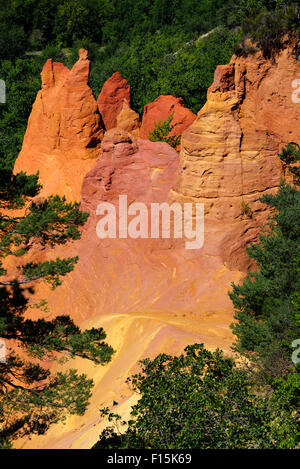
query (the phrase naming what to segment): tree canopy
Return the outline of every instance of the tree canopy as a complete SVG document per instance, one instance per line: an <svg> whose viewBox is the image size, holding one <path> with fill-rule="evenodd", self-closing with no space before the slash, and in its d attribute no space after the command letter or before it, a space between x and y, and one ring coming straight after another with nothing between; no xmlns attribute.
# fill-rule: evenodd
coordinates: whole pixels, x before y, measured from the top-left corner
<svg viewBox="0 0 300 469"><path fill-rule="evenodd" d="M276 396L260 396L256 394L245 371L237 367L232 359L224 356L221 351L209 352L201 343L186 347L183 354L176 356L161 354L152 360L146 359L141 362L141 371L128 380L133 389L139 396L138 402L132 409L130 421L122 421L121 417L107 408L101 409L101 416L109 418L113 425L103 431L94 449L112 448L185 449L232 449L293 448L299 441L298 424L292 411L279 405Z"/></svg>

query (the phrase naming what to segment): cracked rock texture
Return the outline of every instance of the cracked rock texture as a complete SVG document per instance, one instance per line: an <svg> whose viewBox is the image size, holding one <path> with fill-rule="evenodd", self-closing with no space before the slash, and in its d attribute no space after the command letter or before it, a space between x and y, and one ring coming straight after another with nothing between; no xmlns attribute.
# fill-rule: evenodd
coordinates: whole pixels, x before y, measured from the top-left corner
<svg viewBox="0 0 300 469"><path fill-rule="evenodd" d="M121 110L117 116L117 120L116 127L124 130L128 132L135 137L139 137L140 130L139 129L140 125L139 114L130 108L128 100L124 98Z"/></svg>

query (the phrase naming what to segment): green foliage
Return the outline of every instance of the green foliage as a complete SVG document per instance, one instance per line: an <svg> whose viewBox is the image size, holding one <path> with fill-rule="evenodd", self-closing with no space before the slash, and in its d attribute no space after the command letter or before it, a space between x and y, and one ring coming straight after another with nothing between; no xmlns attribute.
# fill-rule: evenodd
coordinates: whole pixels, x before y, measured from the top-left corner
<svg viewBox="0 0 300 469"><path fill-rule="evenodd" d="M51 288L53 289L62 284L61 277L72 271L79 259L78 256L66 259L61 259L57 258L54 262L54 260L35 263L30 262L20 268L22 272L23 276L31 281L32 279L36 280L42 278L53 287ZM18 256L20 251L13 253ZM22 250L21 255L26 251Z"/></svg>
<svg viewBox="0 0 300 469"><path fill-rule="evenodd" d="M76 202L67 203L66 198L56 195L48 198L42 201L32 202L27 216L18 221L13 234L13 241L18 244L22 242L28 243L30 240L37 239L43 245L49 244L51 247L57 244L65 244L67 240L74 240L79 239L80 235L78 227L83 226L88 217L88 214L80 210L80 203Z"/></svg>
<svg viewBox="0 0 300 469"><path fill-rule="evenodd" d="M300 170L299 166L300 158L300 146L295 143L288 143L285 149L284 147L279 155L279 156L283 163L284 170L292 174L294 184L300 185Z"/></svg>
<svg viewBox="0 0 300 469"><path fill-rule="evenodd" d="M111 425L104 429L94 449L117 448L181 449L198 448L202 449L297 448L300 442L300 383L299 364L292 362L293 341L300 338L300 257L299 253L300 237L300 192L296 187L300 180L296 164L299 160L299 147L295 144L290 144L279 154L288 172L293 173L295 187L282 181L278 194L263 196L261 200L273 210L273 215L259 237L259 242L250 246L247 253L256 261L257 269L249 274L241 285L233 285L233 290L229 293L235 308L235 323L231 326L237 339L233 350L238 353L239 365L235 364L232 358L227 358L218 350L212 353L206 350L203 345L188 346L183 354L177 357L161 354L153 360L146 359L141 362L141 371L127 380L139 397L138 403L132 408L130 421L123 421L121 416L107 408L101 409L101 416L108 419ZM242 358L248 359L243 364Z"/></svg>
<svg viewBox="0 0 300 469"><path fill-rule="evenodd" d="M0 8L0 78L6 82L7 102L0 105L0 274L10 278L0 281L0 336L17 344L22 350L21 358L16 350L0 368L0 445L4 448L11 447L10 438L24 432L42 432L68 413L83 413L88 403L92 386L91 380L73 370L53 376L39 363L41 359L61 360L77 356L106 364L113 351L104 341L105 335L102 329L80 330L65 314L51 320L30 320L27 313L28 303L22 285L42 278L54 288L61 283L61 278L75 267L77 257L35 263L21 260L34 246L49 247L78 239L86 217L77 204L67 204L64 198L54 197L29 204L30 199L39 193L38 176L12 175L14 162L20 150L33 102L40 87L40 70L49 57L73 66L80 46L89 49L92 62L90 83L95 93L99 93L105 81L116 71L121 72L131 85L132 106L139 112L160 94L170 94L183 98L184 104L196 113L205 104L207 88L211 85L216 66L229 61L234 50L243 54L253 53L256 49L244 43L238 50L236 44L250 37L267 57L272 57L283 46L286 32L295 44L295 58L299 57L299 10L297 2L288 0L117 0L2 0ZM199 346L189 347L181 357L160 356L142 363L142 372L129 381L142 398L133 409L133 418L123 436L110 429L104 430L100 446L124 447L233 448L293 448L299 443L299 372L291 360L292 340L300 337L299 238L299 190L282 182L279 194L261 199L276 212L257 243L247 250L258 266L258 271L250 274L240 286L234 285L231 294L236 313L233 329L237 339L234 349L248 359L248 363L270 386L255 389L246 372L218 352L212 354ZM299 145L291 144L280 154L286 173L292 175L295 185L299 184ZM172 119L158 124L150 138L166 141L174 146L177 142L169 137ZM17 272L6 272L1 263L11 254L19 260ZM10 217L7 210L25 205L29 208L20 218ZM39 302L35 307L47 314L47 307ZM110 419L121 424L121 418L111 412ZM248 206L241 206L242 212L250 217ZM102 415L110 414L106 408Z"/></svg>
<svg viewBox="0 0 300 469"><path fill-rule="evenodd" d="M92 33L94 39L95 37L100 43L101 39L101 27L103 19L101 18L101 14L99 8L97 8L101 2L97 1L69 0L64 0L58 5L57 12L55 19L54 31L58 42L60 42L65 45L71 45L74 40L85 37L90 38ZM93 26L91 29L91 22L93 22Z"/></svg>
<svg viewBox="0 0 300 469"><path fill-rule="evenodd" d="M176 126L176 124L170 125L174 117L174 112L164 121L160 121L154 124L154 130L148 133L148 140L155 142L159 141L168 143L172 147L176 149L179 144L180 144L181 134L178 137L169 135Z"/></svg>
<svg viewBox="0 0 300 469"><path fill-rule="evenodd" d="M0 78L6 82L6 104L0 104L0 169L12 170L16 158L21 148L27 125L28 118L37 93L41 86L40 73L42 64L36 59L19 59L14 62L11 60L5 60L0 63Z"/></svg>
<svg viewBox="0 0 300 469"><path fill-rule="evenodd" d="M41 49L47 44L56 42L59 46L71 46L74 41L85 39L108 47L115 52L123 41L129 44L138 36L150 35L163 30L168 34L180 30L192 39L211 30L217 26L223 26L230 29L243 25L244 34L254 34L264 48L265 43L273 40L287 30L297 30L299 23L297 2L292 0L271 1L267 0L200 0L117 0L17 0L13 2L3 0L0 9L0 38L1 52L6 59L20 57L26 50Z"/></svg>
<svg viewBox="0 0 300 469"><path fill-rule="evenodd" d="M279 377L273 380L272 384L274 391L274 398L278 403L283 405L285 409L293 409L298 407L299 411L300 401L300 372L289 373L286 377Z"/></svg>
<svg viewBox="0 0 300 469"><path fill-rule="evenodd" d="M0 169L0 207L3 208L11 209L20 207L24 205L27 197L33 197L38 194L41 187L38 183L38 174L28 176L23 172L16 174L14 174L9 170Z"/></svg>
<svg viewBox="0 0 300 469"><path fill-rule="evenodd" d="M43 279L55 288L61 283L61 278L72 271L79 257L59 258L50 261L30 262L22 261L22 256L31 252L32 247L41 248L65 244L80 237L80 227L84 225L88 215L81 211L78 203L67 203L65 197L53 196L41 201L37 200L30 203L30 198L36 195L40 189L37 176L27 176L23 173L13 176L10 171L1 171L0 175L1 179L0 204L0 257L1 263L12 255L18 258L17 271L7 271L1 266L1 275L6 274L7 279L0 280L0 336L7 346L6 362L0 364L0 447L9 448L14 437L32 432L43 433L51 423L59 421L69 414L83 414L88 404L93 383L87 376L71 369L64 373L60 372L53 374L43 364L41 360L63 362L71 358L78 357L90 360L97 364L104 364L111 360L113 349L104 342L106 335L102 328L94 328L82 331L68 315L60 315L51 320L42 318L32 319L28 310L30 305L28 296L34 292L32 286L26 292L21 285L30 284L39 279ZM45 313L50 313L44 300L31 306ZM23 208L24 213L18 217L10 216L9 208ZM13 342L13 348L8 347Z"/></svg>
<svg viewBox="0 0 300 469"><path fill-rule="evenodd" d="M3 214L0 218L0 230L1 234L0 245L0 260L10 255L20 256L29 251L33 243L52 247L59 244L64 244L70 240L75 240L79 239L80 235L79 227L83 225L87 219L88 214L80 211L79 203L67 203L65 197L61 198L58 196L50 196L48 199L41 201L31 203L26 216L14 218ZM55 260L36 263L28 263L18 268L25 278L21 282L28 283L32 278L36 279L43 278L54 287L58 286L61 282L60 277L65 275L73 269L78 260L76 257L61 260L59 258ZM37 188L32 184L37 182L35 177L30 176L26 182L26 176L21 174L22 181L24 182L24 191L23 196L30 194L32 195ZM14 197L13 201L16 201L15 192L15 186L17 186L17 194L20 206L25 202L20 197L21 186L16 184L12 185L12 195L7 195L9 188L7 183L4 193L5 198L9 198ZM18 176L11 178L13 183L18 182ZM1 272L5 273L4 268Z"/></svg>
<svg viewBox="0 0 300 469"><path fill-rule="evenodd" d="M292 350L291 342L300 337L300 325L298 319L299 306L298 301L300 286L299 262L300 224L300 191L282 181L277 195L266 195L260 200L276 211L259 237L259 242L250 246L247 250L250 257L255 260L258 270L249 274L241 285L233 285L233 291L229 294L235 308L235 323L231 326L237 339L233 350L243 355L255 365L257 371L266 379L283 376L292 371L295 366L291 361ZM290 165L299 160L299 146L294 144L289 144L279 155L286 166L287 171L294 173L294 182L299 184L299 169Z"/></svg>
<svg viewBox="0 0 300 469"><path fill-rule="evenodd" d="M250 218L252 217L252 211L249 205L249 204L244 201L242 201L241 206L241 211L242 215L244 215Z"/></svg>
<svg viewBox="0 0 300 469"><path fill-rule="evenodd" d="M41 64L42 65L50 58L52 58L54 62L60 62L64 63L66 58L61 48L60 48L54 44L48 44L42 51L40 56L38 56L38 60ZM78 58L78 50L77 52L77 60Z"/></svg>
<svg viewBox="0 0 300 469"><path fill-rule="evenodd" d="M13 59L17 56L21 55L25 52L26 48L25 35L24 30L22 26L12 25L8 23L0 18L0 27L1 31L0 40L0 60L6 60Z"/></svg>
<svg viewBox="0 0 300 469"><path fill-rule="evenodd" d="M228 63L232 55L239 34L223 28L218 29L205 38L191 41L189 35L180 29L175 31L158 31L153 34L136 35L129 44L125 42L119 44L116 50L107 47L102 50L93 65L91 72L90 84L97 95L104 83L115 71L119 71L131 85L132 106L141 114L145 105L153 101L161 94L182 97L185 105L195 113L205 104L207 89L212 83L216 66L222 63Z"/></svg>
<svg viewBox="0 0 300 469"><path fill-rule="evenodd" d="M7 91L7 103L0 106L0 168L11 169L20 150L31 108L37 92L40 88L40 71L47 58L51 57L57 61L64 61L70 67L77 61L78 48L83 47L88 49L92 60L91 85L95 93L99 94L104 83L114 72L119 71L131 85L132 107L142 114L144 105L154 100L161 94L169 94L183 98L184 104L195 113L205 104L207 88L212 84L214 71L217 65L228 62L241 39L250 36L266 51L274 39L277 45L276 27L280 29L278 36L281 41L283 31L289 30L296 34L299 21L296 3L291 1L243 0L186 0L182 2L175 0L117 0L24 0L3 0L0 9L0 51L3 60L0 64L0 78L6 81ZM253 47L245 44L236 51L247 54L254 51ZM207 37L199 39L200 35L211 32Z"/></svg>
<svg viewBox="0 0 300 469"><path fill-rule="evenodd" d="M161 354L153 360L147 359L141 362L142 370L128 380L131 386L140 396L137 404L132 408L131 419L127 422L107 408L101 410L101 414L115 424L103 432L94 448L114 448L185 449L197 448L204 449L294 448L299 443L300 437L296 421L289 408L285 409L279 406L273 397L262 397L255 393L251 387L246 373L235 365L231 358L225 358L219 350L213 353L208 351L201 345L187 346L184 353L178 357Z"/></svg>
<svg viewBox="0 0 300 469"><path fill-rule="evenodd" d="M295 321L295 307L292 300L293 295L300 289L300 280L297 260L300 236L300 192L282 182L278 195L263 196L262 201L278 211L270 222L269 227L260 235L258 244L251 245L247 251L250 257L255 260L259 270L249 274L242 285L233 285L233 289L230 295L236 310L235 317L236 321L232 327L235 334L238 339L235 345L235 350L253 360L258 360L266 375L276 376L287 373L292 367L291 357L292 351L291 344L292 340L300 337L300 330Z"/></svg>
<svg viewBox="0 0 300 469"><path fill-rule="evenodd" d="M295 41L295 33L298 38L297 31L300 26L299 7L298 2L287 0L278 0L272 9L266 2L261 2L260 8L251 8L249 16L244 18L243 23L243 29L244 37L250 37L259 47L262 51L265 57L269 58L274 57L275 54L284 47L284 38L286 34L290 35L291 39Z"/></svg>
<svg viewBox="0 0 300 469"><path fill-rule="evenodd" d="M81 39L83 40L77 40L73 43L72 48L68 51L67 55L64 60L64 61L70 69L71 69L78 59L78 52L80 48L84 48L84 49L88 50L88 55L90 62L91 60L92 68L98 59L99 53L101 51L101 47L96 43L86 38Z"/></svg>

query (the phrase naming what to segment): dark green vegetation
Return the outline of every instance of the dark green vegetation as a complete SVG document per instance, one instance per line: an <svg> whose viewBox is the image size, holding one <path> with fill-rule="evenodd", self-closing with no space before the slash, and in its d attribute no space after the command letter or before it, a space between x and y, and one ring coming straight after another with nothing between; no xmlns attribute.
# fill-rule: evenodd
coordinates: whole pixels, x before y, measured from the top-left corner
<svg viewBox="0 0 300 469"><path fill-rule="evenodd" d="M291 346L292 341L300 338L299 305L296 300L300 291L300 273L299 269L300 259L300 192L297 188L282 181L279 192L275 195L264 195L261 200L276 211L260 235L259 242L247 248L248 255L255 260L258 270L250 274L241 286L234 285L230 297L234 305L236 322L232 327L237 340L234 347L235 351L245 356L252 364L257 376L267 382L293 371L294 367L291 358L292 351ZM300 169L291 165L300 160L300 150L298 145L289 144L280 155L287 172L292 172L294 181L299 187L300 181Z"/></svg>
<svg viewBox="0 0 300 469"><path fill-rule="evenodd" d="M144 105L154 100L161 94L171 94L177 97L182 97L186 106L196 113L205 104L207 88L212 84L215 66L229 61L234 50L242 54L249 52L249 47L242 44L247 35L257 40L267 55L281 47L284 32L290 30L294 36L299 26L299 3L288 0L153 0L14 0L2 0L0 8L0 78L7 82L7 105L0 105L0 157L1 167L11 169L20 147L33 101L40 86L39 74L46 59L50 57L58 61L63 61L70 67L77 60L79 47L87 47L92 61L91 86L97 96L104 83L115 71L119 71L130 83L133 108L142 114ZM208 36L199 38L209 32Z"/></svg>
<svg viewBox="0 0 300 469"><path fill-rule="evenodd" d="M103 364L109 362L114 350L104 342L106 335L102 328L82 331L73 322L69 316L63 314L52 319L44 319L45 314L49 312L45 301L32 305L31 296L34 291L32 287L27 287L28 283L42 279L55 288L61 283L61 278L73 269L78 260L78 257L60 258L49 261L33 263L22 259L30 253L33 246L42 248L65 244L80 237L79 228L86 222L87 214L81 211L78 203L66 203L65 199L55 196L39 202L29 202L39 191L38 176L26 176L23 172L14 177L9 170L1 170L0 175L0 275L0 336L1 340L0 381L0 448L10 447L11 441L16 435L35 432L43 433L51 423L56 422L68 414L83 414L88 404L93 384L92 380L72 369L54 374L44 367L41 361L66 360L76 356L91 360L96 364ZM15 257L16 267L14 271L4 269L3 262L9 257ZM27 209L23 216L10 216L10 210L23 207L26 201ZM33 307L41 310L40 319L32 320L28 312ZM6 355L4 363L3 338L6 348Z"/></svg>
<svg viewBox="0 0 300 469"><path fill-rule="evenodd" d="M132 419L128 422L122 421L120 417L107 409L101 409L101 414L115 424L105 429L94 449L112 448L189 449L194 448L207 449L286 448L294 447L299 440L297 432L297 422L292 407L279 405L276 394L261 396L256 394L245 371L236 367L232 359L224 357L221 351L209 352L202 345L196 344L186 348L184 353L177 357L161 354L153 360L147 359L141 362L141 372L128 380L132 388L141 396L137 404L133 407L131 415ZM119 431L125 423L129 425L123 434Z"/></svg>
<svg viewBox="0 0 300 469"><path fill-rule="evenodd" d="M156 123L153 130L148 133L148 139L153 142L162 141L167 143L171 146L176 149L180 142L181 138L181 134L177 136L171 136L169 135L172 131L175 128L176 124L171 124L174 116L174 112L164 121L160 121Z"/></svg>
<svg viewBox="0 0 300 469"><path fill-rule="evenodd" d="M133 390L141 396L138 402L133 408L130 422L122 421L121 417L107 408L101 410L101 415L108 418L112 425L103 431L95 448L149 448L153 449L174 448L180 449L195 448L249 449L254 448L299 448L300 440L300 241L300 191L296 189L300 182L300 169L294 165L300 162L300 147L295 144L288 144L279 155L283 162L286 172L293 176L294 184L290 185L282 181L278 194L261 197L262 201L274 209L273 215L261 235L258 243L248 248L249 256L256 260L257 270L246 277L242 285L233 285L233 290L229 293L235 308L235 322L232 327L236 340L233 349L237 353L238 365L230 358L225 358L220 351L209 352L201 345L188 346L184 353L178 357L161 354L153 360L148 359L141 361L141 371L128 380ZM299 350L294 350L295 340Z"/></svg>

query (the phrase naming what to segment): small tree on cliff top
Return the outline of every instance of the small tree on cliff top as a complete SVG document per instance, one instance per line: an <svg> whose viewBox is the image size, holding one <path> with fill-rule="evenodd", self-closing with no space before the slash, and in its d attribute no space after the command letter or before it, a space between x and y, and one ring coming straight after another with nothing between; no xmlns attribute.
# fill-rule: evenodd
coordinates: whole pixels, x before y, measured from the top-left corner
<svg viewBox="0 0 300 469"><path fill-rule="evenodd" d="M177 136L171 136L170 134L177 124L171 124L174 116L174 112L164 121L160 121L156 123L153 131L149 131L148 136L148 140L155 142L159 141L168 143L172 147L176 149L179 144L180 144L181 134Z"/></svg>
<svg viewBox="0 0 300 469"><path fill-rule="evenodd" d="M104 341L106 335L102 328L81 331L66 314L47 320L43 318L34 320L27 314L29 305L28 294L33 293L32 282L42 279L55 288L61 283L61 278L73 269L79 258L73 257L35 263L22 263L22 256L29 253L32 247L53 247L80 238L79 227L85 223L88 214L80 211L78 203L67 203L65 199L58 196L52 196L42 201L30 201L39 191L38 176L27 176L23 173L12 176L11 172L1 170L0 175L0 275L5 276L0 283L0 447L9 447L11 438L26 432L44 432L50 424L63 418L67 414L82 414L87 407L93 383L87 376L71 369L66 372L53 374L43 365L42 360L65 360L76 356L91 360L97 364L104 364L110 360L113 350ZM3 266L3 261L12 255L19 260L16 272L7 271ZM27 208L22 216L10 216L10 210L24 207L26 202ZM45 310L45 303L41 302L37 307Z"/></svg>

